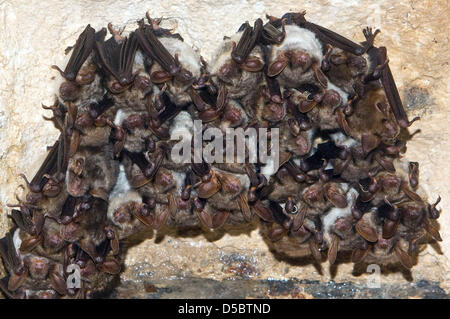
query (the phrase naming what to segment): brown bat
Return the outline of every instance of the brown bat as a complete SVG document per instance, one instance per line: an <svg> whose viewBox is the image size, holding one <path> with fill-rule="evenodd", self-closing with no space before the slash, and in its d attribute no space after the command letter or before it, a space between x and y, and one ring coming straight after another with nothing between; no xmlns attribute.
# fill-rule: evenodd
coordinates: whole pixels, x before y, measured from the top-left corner
<svg viewBox="0 0 450 319"><path fill-rule="evenodd" d="M249 69L252 62L247 60L249 57L249 55L257 43L261 36L263 29L263 23L261 19L257 19L254 24L253 28L247 23L241 26L238 32L242 31L242 35L237 45L233 45L233 47L231 55L234 61L238 64L245 63Z"/></svg>
<svg viewBox="0 0 450 319"><path fill-rule="evenodd" d="M66 148L67 147L64 142L64 136L62 133L59 138L51 148L50 146L50 151L38 171L30 183L23 173L20 175L25 181L30 192L27 195L27 202L30 204L35 204L41 200L44 196L51 197L57 196L61 190L61 183L65 177L65 172L67 168L68 158Z"/></svg>
<svg viewBox="0 0 450 319"><path fill-rule="evenodd" d="M71 56L63 72L58 66L53 66L53 68L57 69L66 80L71 81L75 80L81 67L86 60L89 56L94 46L94 38L95 30L89 25L87 25L84 31L80 35L73 48Z"/></svg>
<svg viewBox="0 0 450 319"><path fill-rule="evenodd" d="M186 83L192 81L192 74L181 66L178 56L173 57L162 44L158 39L153 30L153 28L141 21L139 28L135 32L140 46L146 54L159 63L165 72L158 73L153 76L154 81L163 82L170 78L174 77L182 83Z"/></svg>
<svg viewBox="0 0 450 319"><path fill-rule="evenodd" d="M278 28L282 26L284 20L286 24L294 24L312 31L314 32L319 39L326 44L330 44L331 45L352 53L356 55L360 55L364 53L364 47L334 32L330 30L318 25L308 21L305 18L306 11L301 12L293 13L286 13L280 20L274 17L268 16L271 24Z"/></svg>
<svg viewBox="0 0 450 319"><path fill-rule="evenodd" d="M114 35L106 41L104 39L106 35L106 29L104 28L95 34L95 47L101 67L117 80L109 86L113 93L119 93L126 89L134 80L135 75L132 74L132 67L134 63L135 54L138 46L138 42L135 34L131 33L128 37L118 39L111 27L109 28Z"/></svg>

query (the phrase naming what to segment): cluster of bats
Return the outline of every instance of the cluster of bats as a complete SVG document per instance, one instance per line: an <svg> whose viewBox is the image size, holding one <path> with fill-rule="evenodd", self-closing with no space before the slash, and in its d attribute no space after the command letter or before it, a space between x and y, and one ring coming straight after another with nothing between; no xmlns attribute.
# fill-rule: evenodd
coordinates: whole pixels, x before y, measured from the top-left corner
<svg viewBox="0 0 450 319"><path fill-rule="evenodd" d="M159 25L160 20L148 17L138 22L139 28L125 36L109 25L110 38L105 28L96 32L89 24L69 51L71 56L63 70L54 65L64 79L54 105L44 108L53 111L50 119L61 133L38 171L30 181L23 175L27 190L9 212L15 226L0 241L0 252L7 275L0 282L0 289L10 298L86 298L99 296L113 286L121 270L126 250L125 240L136 233L170 227L178 229L196 227L212 229L258 223L265 239L273 250L292 257L312 256L311 261L335 263L339 252L350 252L353 263L399 264L412 268L420 247L431 240L441 241L436 220L440 214L437 203L429 204L419 187L419 165L402 158L407 140L411 137L407 129L414 120L408 120L388 64L386 48L374 46L375 33L369 27L363 31L366 41L358 44L305 19L305 13L286 13L282 18L268 16L268 23L258 19L252 24L244 23L234 35L225 38L209 64L178 35ZM176 163L169 157L175 141L169 137L176 131L192 137L193 120L203 120L203 129L215 127L225 132L226 128L279 128L279 165L268 163ZM75 288L67 284L70 264L80 268L81 284Z"/></svg>

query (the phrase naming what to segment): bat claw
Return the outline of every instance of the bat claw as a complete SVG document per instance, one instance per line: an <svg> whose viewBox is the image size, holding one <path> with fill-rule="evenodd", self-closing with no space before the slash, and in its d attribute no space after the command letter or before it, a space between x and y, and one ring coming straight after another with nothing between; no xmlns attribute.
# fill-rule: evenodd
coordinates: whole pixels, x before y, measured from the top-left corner
<svg viewBox="0 0 450 319"><path fill-rule="evenodd" d="M414 117L411 121L408 122L408 127L409 127L415 122L421 119L420 116L416 116L418 117Z"/></svg>
<svg viewBox="0 0 450 319"><path fill-rule="evenodd" d="M58 71L62 77L66 78L66 74L56 65L52 65L51 68Z"/></svg>
<svg viewBox="0 0 450 319"><path fill-rule="evenodd" d="M329 44L327 44L327 51L323 58L321 62L321 67L322 71L326 72L330 70L330 58L332 51L333 47Z"/></svg>
<svg viewBox="0 0 450 319"><path fill-rule="evenodd" d="M121 35L121 34L123 31L124 30L118 31L113 28L113 26L111 22L107 25L108 30L117 42L122 41L126 39L127 38Z"/></svg>
<svg viewBox="0 0 450 319"><path fill-rule="evenodd" d="M160 22L161 24L162 18L158 18L154 19L150 17L150 14L148 10L146 13L146 17L153 30L157 31L160 27L159 26Z"/></svg>
<svg viewBox="0 0 450 319"><path fill-rule="evenodd" d="M366 43L363 54L364 53L367 52L370 48L374 47L374 42L377 35L378 34L381 32L379 29L375 29L374 33L372 30L372 27L365 27L367 28L363 29L363 33L366 39Z"/></svg>

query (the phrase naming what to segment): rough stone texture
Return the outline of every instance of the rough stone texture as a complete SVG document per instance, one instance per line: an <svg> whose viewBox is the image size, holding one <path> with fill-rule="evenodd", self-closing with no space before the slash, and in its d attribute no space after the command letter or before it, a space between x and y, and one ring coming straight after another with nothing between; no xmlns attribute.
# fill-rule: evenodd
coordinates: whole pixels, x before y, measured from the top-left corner
<svg viewBox="0 0 450 319"><path fill-rule="evenodd" d="M412 132L419 126L422 131L409 142L406 156L409 160L420 162L420 181L426 192L433 199L440 193L443 213L440 220L443 243L429 246L420 253L419 262L410 273L397 269L384 269L381 292L343 295L349 297L367 296L396 297L416 296L431 297L450 295L450 190L447 179L450 175L450 165L446 162L450 156L450 107L447 102L450 97L449 1L445 0L407 1L320 0L299 2L291 0L269 1L207 1L203 0L129 1L79 1L69 4L54 0L30 4L26 0L0 1L0 237L8 229L8 222L6 204L15 202L14 195L20 182L18 175L21 171L31 178L45 157L47 145L51 145L59 134L52 124L41 119L50 112L40 108L41 103L51 105L60 82L60 76L50 67L53 63L63 67L66 60L64 49L72 44L88 22L97 30L111 21L116 26L135 27L135 21L143 17L147 9L155 17L164 16L163 25L174 28L207 59L211 59L214 50L224 35L230 35L246 20L252 21L267 14L279 16L288 11L307 10L307 18L354 40L363 41L362 28L368 25L382 29L375 44L387 46L392 71L410 116L420 115L423 119L411 127ZM125 288L135 282L140 283L138 287L161 292L155 297L209 297L216 296L319 297L331 292L331 296L341 296L333 292L349 285L364 290L369 276L346 261L331 268L325 262L320 269L311 264L311 260L287 261L271 254L256 229L247 232L230 234L212 233L176 236L161 234L151 237L130 249L125 262L127 268L121 277L125 287L114 292L114 296L150 297ZM282 281L292 292L281 294L263 294L261 289L271 289L271 280L279 281L290 278L308 281ZM177 289L175 294L160 293L185 284L192 288ZM410 294L400 294L406 285L415 286ZM241 291L243 286L248 293L220 293L227 289ZM207 294L197 294L203 286L210 287ZM226 279L241 280L240 284L229 285ZM321 296L313 292L323 288ZM215 284L205 285L212 280Z"/></svg>

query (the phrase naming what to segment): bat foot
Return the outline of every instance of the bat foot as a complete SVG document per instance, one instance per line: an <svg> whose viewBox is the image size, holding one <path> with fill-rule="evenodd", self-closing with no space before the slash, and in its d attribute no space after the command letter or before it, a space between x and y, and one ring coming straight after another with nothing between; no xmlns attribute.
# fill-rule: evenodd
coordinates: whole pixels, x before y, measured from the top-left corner
<svg viewBox="0 0 450 319"><path fill-rule="evenodd" d="M114 29L112 25L112 23L108 23L107 28L108 26L108 30L117 42L120 42L126 39L126 37L125 37L120 34L123 32L124 28L123 29L119 31Z"/></svg>
<svg viewBox="0 0 450 319"><path fill-rule="evenodd" d="M379 29L375 29L375 31L373 32L371 27L365 27L367 28L363 29L363 33L366 39L366 44L365 44L363 53L365 53L370 49L374 47L374 42L377 35L377 34L381 32Z"/></svg>

